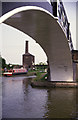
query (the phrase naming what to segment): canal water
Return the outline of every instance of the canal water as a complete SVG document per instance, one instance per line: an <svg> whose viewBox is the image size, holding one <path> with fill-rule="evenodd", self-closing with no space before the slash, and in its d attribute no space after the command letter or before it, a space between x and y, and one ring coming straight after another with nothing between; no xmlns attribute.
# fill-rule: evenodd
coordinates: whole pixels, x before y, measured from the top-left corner
<svg viewBox="0 0 78 120"><path fill-rule="evenodd" d="M32 88L32 86L30 84L30 78L26 78L25 76L21 76L16 77L3 77L2 80L2 114L3 118L77 118L77 112L78 114L77 108L78 104L77 103L77 89L73 88L47 88L49 89L43 88Z"/></svg>

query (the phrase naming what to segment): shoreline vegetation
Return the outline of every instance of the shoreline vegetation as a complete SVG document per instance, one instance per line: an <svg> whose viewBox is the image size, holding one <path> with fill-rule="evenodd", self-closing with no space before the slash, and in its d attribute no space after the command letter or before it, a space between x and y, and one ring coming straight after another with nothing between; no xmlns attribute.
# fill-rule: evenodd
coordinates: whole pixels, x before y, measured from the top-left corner
<svg viewBox="0 0 78 120"><path fill-rule="evenodd" d="M34 79L33 77L30 83L32 87L40 87L53 88L78 88L78 80L72 82L66 81L48 81L47 78L48 76L46 72L38 71L31 71L27 73L27 76L31 75L29 76L33 75L37 75L36 76Z"/></svg>
<svg viewBox="0 0 78 120"><path fill-rule="evenodd" d="M77 80L72 82L66 81L49 81L47 80L48 76L47 72L45 72L42 70L43 71L37 70L38 71L34 70L32 70L28 71L28 73L24 76L34 76L34 75L37 77L32 78L30 81L31 86L34 87L40 87L53 88L78 88L78 78Z"/></svg>

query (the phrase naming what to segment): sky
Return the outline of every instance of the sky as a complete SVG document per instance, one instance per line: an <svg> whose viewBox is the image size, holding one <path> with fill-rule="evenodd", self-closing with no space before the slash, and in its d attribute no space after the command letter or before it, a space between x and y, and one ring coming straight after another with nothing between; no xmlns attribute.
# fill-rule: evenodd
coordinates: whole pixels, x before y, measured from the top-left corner
<svg viewBox="0 0 78 120"><path fill-rule="evenodd" d="M10 26L3 24L1 24L0 27L0 40L3 40L1 41L0 41L1 45L0 43L0 52L2 57L5 58L7 63L18 64L22 64L22 56L25 52L25 41L28 40L29 42L29 53L33 54L35 57L35 64L37 64L41 62L42 62L46 63L47 59L46 55L43 50L38 43L36 43L34 39L31 38L27 35L20 31L15 29L16 28L13 28ZM70 27L72 35L73 44L75 49L76 49L76 3L74 2L66 2L64 3L66 12L68 19L70 22Z"/></svg>
<svg viewBox="0 0 78 120"><path fill-rule="evenodd" d="M13 28L14 27L7 26L6 24L2 24L2 51L1 53L2 57L6 58L6 62L9 63L18 64L22 64L22 56L25 52L25 42L26 40L29 41L29 53L30 53L35 56L35 62L36 64L41 62L45 62L46 64L47 59L45 54L43 50L38 43L34 42L36 41L30 37L22 32L18 30Z"/></svg>
<svg viewBox="0 0 78 120"><path fill-rule="evenodd" d="M74 49L76 49L76 2L64 2L64 5L68 19L68 20L70 24L70 29L72 37L72 38Z"/></svg>

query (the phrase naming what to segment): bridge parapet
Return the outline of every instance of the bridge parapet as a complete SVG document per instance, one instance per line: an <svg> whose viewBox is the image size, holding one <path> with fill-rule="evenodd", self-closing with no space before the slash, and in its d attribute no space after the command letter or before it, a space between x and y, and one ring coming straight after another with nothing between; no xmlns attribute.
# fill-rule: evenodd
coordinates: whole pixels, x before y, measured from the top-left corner
<svg viewBox="0 0 78 120"><path fill-rule="evenodd" d="M53 16L58 18L58 22L65 34L68 41L71 52L73 49L73 45L71 36L70 27L70 23L68 21L66 13L64 7L63 2L60 0L50 0L49 2L46 0L42 0L44 1L40 0L40 2L36 0L30 0L29 2L26 0L28 2L2 2L2 15L3 15L8 12L18 7L27 6L37 6L42 8L46 10L52 14Z"/></svg>
<svg viewBox="0 0 78 120"><path fill-rule="evenodd" d="M57 2L49 3L50 2L45 3L43 2L43 7L41 2L31 3L33 2L28 3L26 2L25 4L21 2L19 4L16 2L13 3L9 2L11 3L3 3L3 11L5 7L5 12L8 14L6 11L8 10L9 13L11 13L11 15L7 16L3 22L11 26L16 28L16 29L20 30L30 36L35 39L37 43L42 46L43 50L45 51L48 58L49 64L49 71L50 77L48 78L52 81L73 81L73 76L72 61L72 57L68 44L68 39L70 43L72 43L71 34L69 34L70 30L69 29L69 25L67 17L65 12L64 7L62 2L58 3ZM7 15L5 15L1 17L3 18ZM44 5L45 4L45 8L44 10ZM15 8L17 8L17 12L16 10ZM50 6L50 10L49 7L49 5ZM47 7L48 9L46 9ZM47 10L49 9L49 11ZM2 18L1 20L3 20ZM9 4L9 7L8 5ZM14 11L11 11L12 10ZM64 21L65 20L67 21ZM72 47L73 49L73 46Z"/></svg>
<svg viewBox="0 0 78 120"><path fill-rule="evenodd" d="M69 43L70 50L72 51L74 48L73 47L71 35L70 28L70 22L69 24L68 19L64 8L63 4L61 0L57 0L60 1L56 3L58 3L58 15L59 23L61 24L62 28L64 31Z"/></svg>
<svg viewBox="0 0 78 120"><path fill-rule="evenodd" d="M58 18L58 22L63 30L66 36L66 38L68 39L69 47L70 47L70 49L72 51L74 48L73 48L72 38L71 38L71 32L70 32L70 23L68 21L67 15L66 15L65 8L64 8L63 2L61 0L57 0L57 2L55 2L51 0L52 10L53 11L53 15ZM56 1L56 0L55 1Z"/></svg>

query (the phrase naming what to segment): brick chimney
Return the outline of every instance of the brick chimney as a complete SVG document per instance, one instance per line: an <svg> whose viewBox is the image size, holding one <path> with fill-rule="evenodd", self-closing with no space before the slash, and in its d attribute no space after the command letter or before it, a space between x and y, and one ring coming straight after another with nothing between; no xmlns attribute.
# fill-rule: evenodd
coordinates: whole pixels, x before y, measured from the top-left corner
<svg viewBox="0 0 78 120"><path fill-rule="evenodd" d="M28 41L26 41L25 53L25 54L28 53Z"/></svg>

